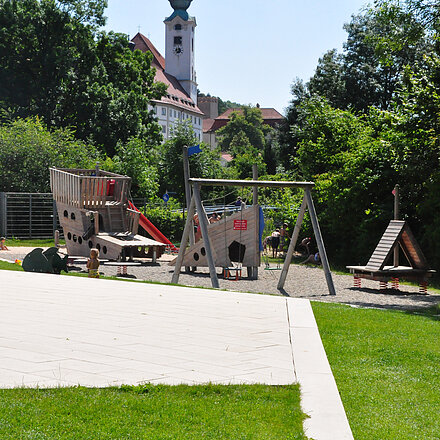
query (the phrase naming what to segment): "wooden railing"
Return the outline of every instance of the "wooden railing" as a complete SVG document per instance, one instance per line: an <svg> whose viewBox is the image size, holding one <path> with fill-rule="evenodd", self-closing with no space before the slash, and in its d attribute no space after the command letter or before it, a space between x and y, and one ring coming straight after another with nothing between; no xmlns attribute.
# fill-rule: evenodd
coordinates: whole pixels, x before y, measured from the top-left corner
<svg viewBox="0 0 440 440"><path fill-rule="evenodd" d="M99 176L93 175L95 170L63 169L50 168L50 173L51 187L54 199L58 202L63 203L80 208L90 209L104 207L107 203L112 204L126 204L131 178L122 176L112 173L99 171Z"/></svg>
<svg viewBox="0 0 440 440"><path fill-rule="evenodd" d="M127 230L134 234L137 234L139 225L140 212L131 209L127 209L126 211L127 217Z"/></svg>

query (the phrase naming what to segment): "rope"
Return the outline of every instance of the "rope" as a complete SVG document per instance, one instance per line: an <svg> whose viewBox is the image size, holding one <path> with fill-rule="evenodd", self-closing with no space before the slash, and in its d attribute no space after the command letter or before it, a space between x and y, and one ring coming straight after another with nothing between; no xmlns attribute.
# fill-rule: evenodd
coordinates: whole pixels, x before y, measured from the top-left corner
<svg viewBox="0 0 440 440"><path fill-rule="evenodd" d="M223 200L223 206L224 226L224 233L225 257L225 261L226 261L228 257L227 246L227 235L226 216L226 193L225 195L226 188L227 187L223 186L223 191L224 195Z"/></svg>
<svg viewBox="0 0 440 440"><path fill-rule="evenodd" d="M226 197L227 196L228 196L235 193L235 191L231 191L230 193L225 194L222 196L215 198L210 199L202 200L202 203L223 199L224 203L224 206L226 206L226 201L225 203ZM224 188L224 191L226 191L226 187L222 187Z"/></svg>
<svg viewBox="0 0 440 440"><path fill-rule="evenodd" d="M244 206L243 205L243 199L241 199L240 212L240 223L239 242L239 253L238 264L241 269L242 267L242 259L241 257L242 243L243 215ZM241 196L243 196L244 187L242 187Z"/></svg>

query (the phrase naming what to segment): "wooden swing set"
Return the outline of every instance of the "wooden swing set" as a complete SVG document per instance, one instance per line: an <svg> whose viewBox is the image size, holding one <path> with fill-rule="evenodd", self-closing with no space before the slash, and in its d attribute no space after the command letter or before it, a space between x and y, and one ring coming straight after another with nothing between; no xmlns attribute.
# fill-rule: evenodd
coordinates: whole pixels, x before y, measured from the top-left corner
<svg viewBox="0 0 440 440"><path fill-rule="evenodd" d="M277 288L283 290L306 210L308 209L324 271L328 289L330 295L336 295L331 273L323 240L311 193L314 186L313 182L268 181L248 180L202 179L188 178L187 182L193 186L192 196L188 196L188 211L178 256L174 263L175 267L171 283L178 283L181 270L185 257L188 262L188 254L197 255L197 259L201 255L206 258L209 269L212 287L219 288L219 283L216 271L215 258L214 256L221 253L225 254L226 250L217 249L210 234L213 225L209 225L207 215L201 200L200 191L200 186L247 187L253 187L255 192L259 187L266 188L299 188L304 191L304 195L290 243L278 283ZM254 202L254 206L245 209L240 218L246 217L256 223L252 229L255 235L252 239L254 258L253 262L249 263L244 262L248 269L248 274L251 278L255 278L257 269L256 257L258 253L258 266L260 261L259 234L259 207ZM195 244L191 238L193 231L193 219L196 209L202 234L200 242ZM187 250L188 240L192 246ZM187 265L193 267L196 263Z"/></svg>

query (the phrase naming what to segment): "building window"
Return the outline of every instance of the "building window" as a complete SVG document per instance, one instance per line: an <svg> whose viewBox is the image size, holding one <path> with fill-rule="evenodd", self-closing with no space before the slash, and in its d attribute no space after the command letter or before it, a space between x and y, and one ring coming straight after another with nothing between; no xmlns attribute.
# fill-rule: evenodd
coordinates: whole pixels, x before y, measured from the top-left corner
<svg viewBox="0 0 440 440"><path fill-rule="evenodd" d="M177 113L175 109L174 111L174 117L176 118L177 117Z"/></svg>
<svg viewBox="0 0 440 440"><path fill-rule="evenodd" d="M174 45L181 45L182 43L182 37L180 36L175 36L174 39Z"/></svg>
<svg viewBox="0 0 440 440"><path fill-rule="evenodd" d="M164 125L162 125L162 130L163 134L166 134L166 126Z"/></svg>
<svg viewBox="0 0 440 440"><path fill-rule="evenodd" d="M192 115L190 116L191 124L193 122L193 118Z"/></svg>
<svg viewBox="0 0 440 440"><path fill-rule="evenodd" d="M194 51L194 39L192 39L192 51Z"/></svg>
<svg viewBox="0 0 440 440"><path fill-rule="evenodd" d="M181 116L181 112L179 110L178 112L178 118L182 117Z"/></svg>
<svg viewBox="0 0 440 440"><path fill-rule="evenodd" d="M182 25L181 24L177 24L174 26L174 30L181 30L182 29Z"/></svg>
<svg viewBox="0 0 440 440"><path fill-rule="evenodd" d="M162 107L162 115L165 116L166 116L167 112L166 114L166 108Z"/></svg>

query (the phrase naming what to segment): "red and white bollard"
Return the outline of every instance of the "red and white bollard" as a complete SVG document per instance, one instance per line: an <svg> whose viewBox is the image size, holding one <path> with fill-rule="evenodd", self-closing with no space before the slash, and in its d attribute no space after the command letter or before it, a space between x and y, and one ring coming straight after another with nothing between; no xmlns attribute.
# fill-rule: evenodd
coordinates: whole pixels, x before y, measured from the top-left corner
<svg viewBox="0 0 440 440"><path fill-rule="evenodd" d="M127 266L123 265L122 267L122 265L117 267L117 276L126 276L127 274Z"/></svg>
<svg viewBox="0 0 440 440"><path fill-rule="evenodd" d="M399 278L394 278L390 279L392 280L392 288L396 290L399 290Z"/></svg>
<svg viewBox="0 0 440 440"><path fill-rule="evenodd" d="M387 290L388 286L388 282L386 281L380 281L380 290Z"/></svg>
<svg viewBox="0 0 440 440"><path fill-rule="evenodd" d="M428 283L425 281L424 281L420 283L419 288L419 293L422 294L427 295L428 291Z"/></svg>
<svg viewBox="0 0 440 440"><path fill-rule="evenodd" d="M353 279L354 287L357 288L361 288L361 278L356 276L354 276Z"/></svg>

